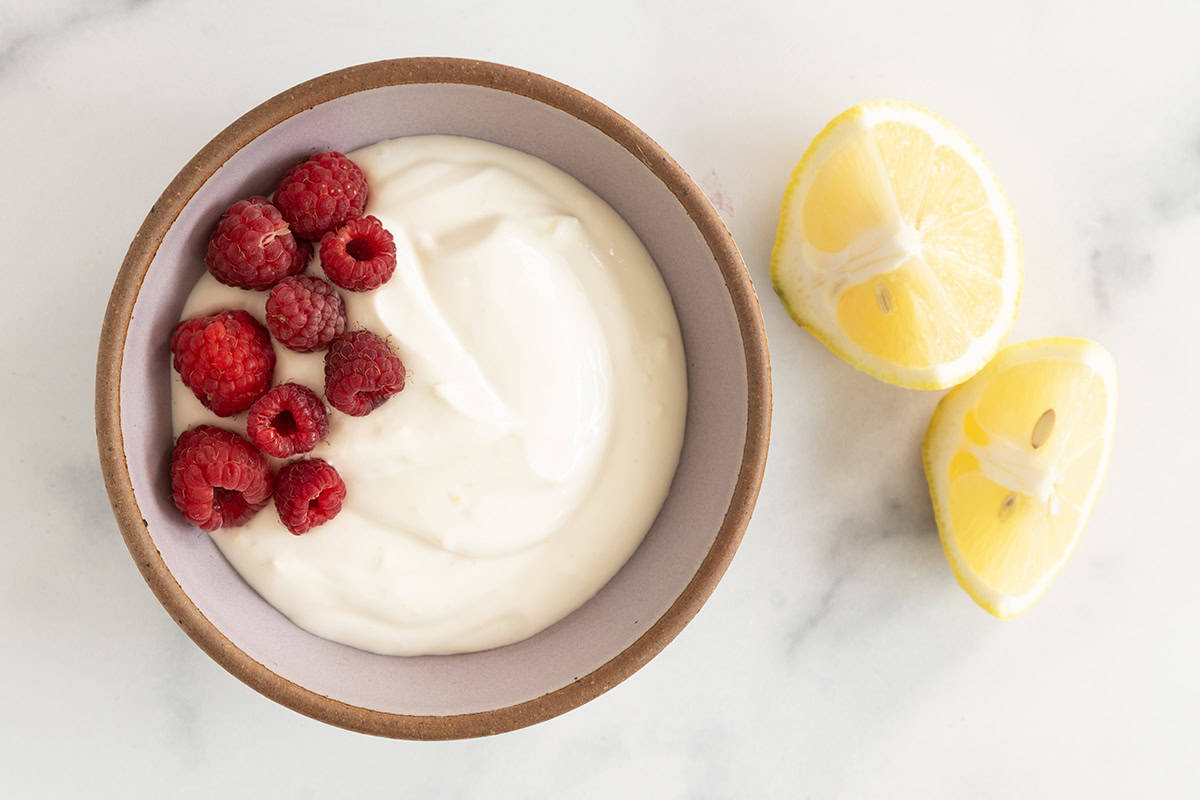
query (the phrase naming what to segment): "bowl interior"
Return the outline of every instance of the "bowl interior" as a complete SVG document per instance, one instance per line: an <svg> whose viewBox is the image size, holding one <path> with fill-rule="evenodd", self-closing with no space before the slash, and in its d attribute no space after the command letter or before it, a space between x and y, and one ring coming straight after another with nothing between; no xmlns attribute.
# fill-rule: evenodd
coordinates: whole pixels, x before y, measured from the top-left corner
<svg viewBox="0 0 1200 800"><path fill-rule="evenodd" d="M737 315L715 258L688 213L664 183L620 145L590 124L542 102L498 89L451 83L419 83L380 87L345 95L294 115L252 140L212 175L186 205L162 241L137 296L126 339L121 380L121 422L128 468L137 501L154 543L175 580L208 620L244 653L288 681L347 704L396 714L441 716L486 711L528 701L577 681L623 651L654 624L680 595L708 553L728 509L742 462L747 428L748 372ZM227 563L207 535L185 524L172 504L166 479L171 441L168 339L192 286L204 269L203 252L214 220L232 201L268 190L287 167L318 149L349 151L382 139L429 133L459 134L492 141L533 154L572 174L611 204L639 235L663 273L680 322L687 357L689 398L682 458L669 495L651 531L633 557L596 596L564 620L524 642L477 654L407 658L379 656L321 639L298 628L258 596Z"/></svg>

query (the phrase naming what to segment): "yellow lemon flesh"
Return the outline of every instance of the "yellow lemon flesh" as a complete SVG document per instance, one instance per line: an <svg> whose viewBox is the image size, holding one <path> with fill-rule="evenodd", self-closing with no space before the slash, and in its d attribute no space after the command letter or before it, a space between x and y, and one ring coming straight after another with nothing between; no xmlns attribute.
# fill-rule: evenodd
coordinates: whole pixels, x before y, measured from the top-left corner
<svg viewBox="0 0 1200 800"><path fill-rule="evenodd" d="M942 545L960 584L980 606L999 618L1010 618L1027 610L1041 595L1072 554L1100 489L1110 456L1116 409L1116 374L1111 356L1097 343L1080 339L1054 338L1024 342L1004 348L982 371L944 396L931 419L924 442L924 464Z"/></svg>
<svg viewBox="0 0 1200 800"><path fill-rule="evenodd" d="M872 101L855 106L832 121L814 140L794 170L785 194L770 268L775 289L794 320L811 331L839 357L883 381L913 388L936 389L960 383L985 365L1009 333L1017 311L1022 277L1019 233L1010 208L992 172L970 142L951 125L925 109L896 101Z"/></svg>

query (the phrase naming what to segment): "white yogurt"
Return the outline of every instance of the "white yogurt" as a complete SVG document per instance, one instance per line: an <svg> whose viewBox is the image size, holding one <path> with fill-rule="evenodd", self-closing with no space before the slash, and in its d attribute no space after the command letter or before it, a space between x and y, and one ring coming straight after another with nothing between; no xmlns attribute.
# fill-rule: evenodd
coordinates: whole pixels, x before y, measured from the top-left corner
<svg viewBox="0 0 1200 800"><path fill-rule="evenodd" d="M632 554L656 516L676 468L683 435L686 401L685 362L677 321L660 274L637 237L609 206L569 175L536 158L495 144L459 137L423 136L378 143L349 155L365 172L371 189L368 208L396 238L399 264L391 281L371 293L342 292L352 328L364 327L388 338L408 370L406 388L368 416L353 418L331 409L330 434L310 455L332 462L347 483L348 495L339 517L299 537L289 534L270 505L245 526L211 534L227 559L264 598L303 628L326 638L375 652L408 655L476 651L519 641L553 624L592 596ZM206 274L189 295L183 319L239 307L263 320L266 294L225 287ZM174 432L207 422L244 432L245 415L221 420L203 407L173 372ZM276 382L295 380L323 393L323 354L297 354L277 344ZM322 275L317 259L308 272Z"/></svg>

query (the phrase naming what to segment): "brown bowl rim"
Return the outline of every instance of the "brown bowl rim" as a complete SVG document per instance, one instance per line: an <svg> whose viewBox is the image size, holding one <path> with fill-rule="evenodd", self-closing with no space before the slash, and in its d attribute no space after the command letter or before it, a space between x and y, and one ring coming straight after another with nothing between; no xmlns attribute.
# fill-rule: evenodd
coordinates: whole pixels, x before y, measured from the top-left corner
<svg viewBox="0 0 1200 800"><path fill-rule="evenodd" d="M395 738L430 740L477 737L518 729L556 716L591 700L630 676L664 648L697 613L724 573L747 527L761 483L768 448L771 408L770 364L765 332L754 288L736 245L715 209L685 171L653 140L633 124L594 98L542 75L501 64L460 58L420 57L371 62L331 72L284 91L240 117L200 150L170 183L150 211L133 240L117 276L104 319L98 354L95 407L99 454L107 492L126 545L149 587L182 629L215 661L254 690L302 714L346 729ZM464 714L441 716L402 715L350 705L311 691L278 675L239 649L216 628L192 602L170 572L154 544L135 498L126 463L120 419L120 381L126 336L134 304L160 242L187 202L211 175L236 152L270 128L297 113L342 96L379 87L414 83L451 83L487 87L527 97L563 111L600 130L640 161L672 191L700 232L719 266L733 304L743 342L748 384L747 426L743 457L730 504L714 542L692 579L666 612L634 643L587 675L542 696L510 706Z"/></svg>

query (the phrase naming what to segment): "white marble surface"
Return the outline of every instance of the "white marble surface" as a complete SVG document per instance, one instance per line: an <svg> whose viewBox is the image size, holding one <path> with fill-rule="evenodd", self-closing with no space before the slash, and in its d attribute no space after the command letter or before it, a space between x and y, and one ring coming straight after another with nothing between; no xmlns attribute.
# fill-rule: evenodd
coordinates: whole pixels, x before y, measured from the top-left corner
<svg viewBox="0 0 1200 800"><path fill-rule="evenodd" d="M408 797L943 797L1196 796L1200 783L1193 722L1200 713L1195 577L1200 551L1195 501L1198 391L1195 331L1200 284L1200 13L1195 4L1088 2L902 3L592 3L377 3L337 12L333 3L0 2L0 260L4 290L0 327L3 554L0 558L0 797L70 797L345 796L357 791ZM114 526L99 478L92 423L93 358L104 304L122 255L146 210L179 167L227 122L277 91L327 70L372 59L421 54L459 55L509 62L578 86L634 120L678 158L720 206L760 289L775 369L775 418L771 457L756 517L728 574L701 614L663 654L622 686L562 718L490 740L429 744L375 740L307 720L255 694L210 661L165 615L137 573ZM1024 229L1028 279L1016 339L1057 333L1098 338L1116 354L1123 385L1114 463L1093 521L1072 563L1033 613L1008 624L986 617L957 587L938 547L919 463L918 441L937 396L895 389L853 372L789 322L769 288L766 264L786 174L813 134L842 108L875 95L914 99L957 121L989 155Z"/></svg>

